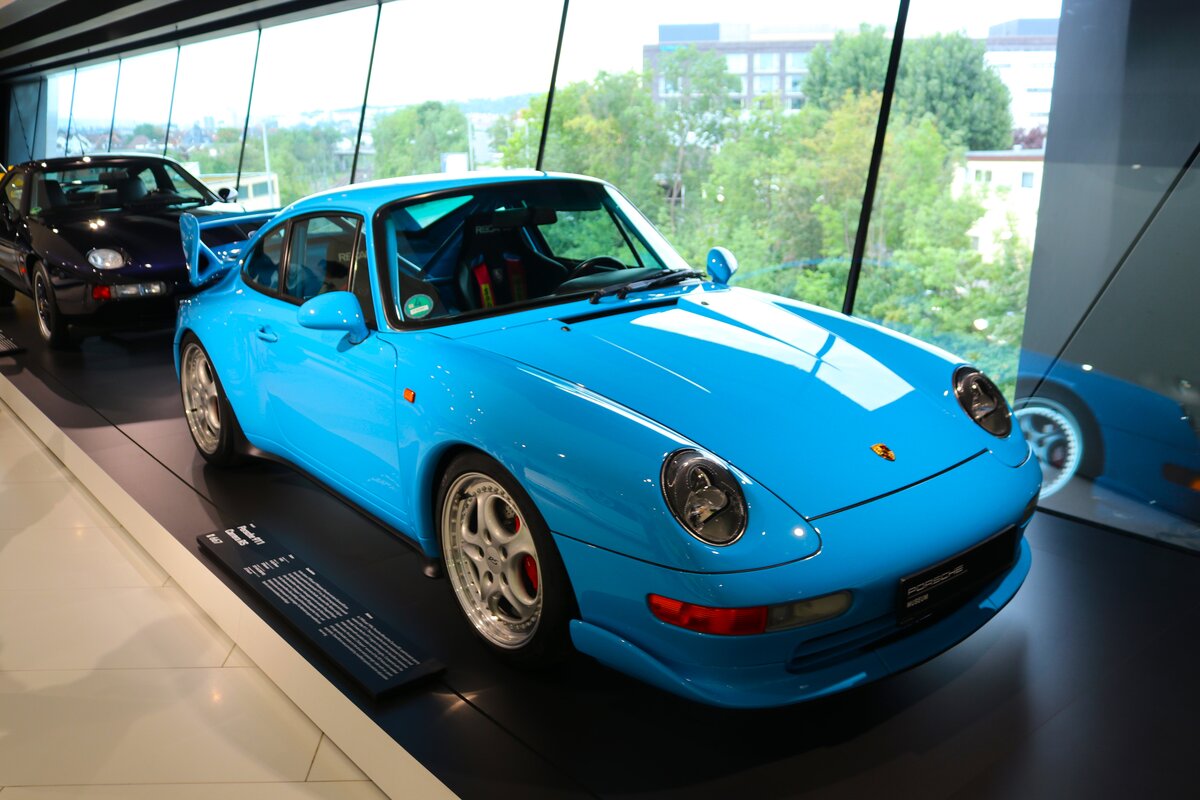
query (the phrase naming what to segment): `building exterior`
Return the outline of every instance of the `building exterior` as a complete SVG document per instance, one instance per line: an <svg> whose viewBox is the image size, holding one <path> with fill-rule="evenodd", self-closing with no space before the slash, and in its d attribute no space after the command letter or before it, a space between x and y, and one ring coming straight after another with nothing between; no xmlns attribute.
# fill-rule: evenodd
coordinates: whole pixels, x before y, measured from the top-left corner
<svg viewBox="0 0 1200 800"><path fill-rule="evenodd" d="M803 85L808 73L808 59L815 45L833 40L833 33L812 35L801 39L783 40L752 40L749 25L714 24L697 25L659 25L659 43L644 46L643 55L646 68L657 75L658 61L662 54L686 46L717 52L724 56L729 73L740 79L740 88L731 93L731 100L745 108L757 97L777 96L786 109L800 109L804 102ZM677 87L669 86L660 75L654 80L653 93L656 102L678 95Z"/></svg>
<svg viewBox="0 0 1200 800"><path fill-rule="evenodd" d="M686 46L719 53L725 57L728 71L740 80L740 88L731 93L731 100L746 108L758 97L776 96L787 110L801 109L805 101L804 88L811 51L818 45L832 41L833 32L808 33L794 38L756 38L749 25L712 24L659 25L659 42L643 46L644 62L648 70L656 75L653 90L656 102L678 95L678 87L670 86L658 73L658 61L662 54ZM1047 127L1057 43L1058 20L1054 19L1019 19L990 27L986 41L986 60L997 72L1011 92L1014 127L1027 130Z"/></svg>
<svg viewBox="0 0 1200 800"><path fill-rule="evenodd" d="M972 245L985 261L994 261L1005 239L1014 235L1031 250L1034 244L1042 183L1045 153L1044 149L1033 150L969 151L963 164L956 169L952 185L956 197L970 191L983 206L984 214L968 231Z"/></svg>
<svg viewBox="0 0 1200 800"><path fill-rule="evenodd" d="M1045 129L1048 124L1056 60L1058 19L1020 19L991 27L986 42L985 60L996 72L1009 89L1012 99L1011 108L1014 128L1026 130Z"/></svg>

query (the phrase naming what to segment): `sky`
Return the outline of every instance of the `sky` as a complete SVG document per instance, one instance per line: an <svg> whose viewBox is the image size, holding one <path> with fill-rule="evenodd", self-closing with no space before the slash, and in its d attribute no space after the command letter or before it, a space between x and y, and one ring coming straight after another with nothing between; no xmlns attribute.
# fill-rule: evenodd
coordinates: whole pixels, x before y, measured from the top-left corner
<svg viewBox="0 0 1200 800"><path fill-rule="evenodd" d="M396 0L383 6L369 106L405 105L430 100L462 100L544 92L549 81L561 11L561 0ZM855 30L863 23L893 29L896 0L572 0L559 75L559 83L592 78L599 70L618 72L641 68L643 45L657 43L659 24L716 22L750 26L751 38L798 38L807 33L830 36L837 30ZM353 108L361 103L376 12L373 6L264 30L251 118L297 115L307 110ZM211 116L217 123L242 124L257 34L247 33L183 47L180 53L174 115L176 124L188 125ZM912 0L907 26L909 37L959 31L976 38L986 37L989 26L1017 18L1057 18L1062 0ZM165 124L176 57L173 49L125 60L122 66L117 121L133 119ZM116 64L80 70L75 93L75 119L83 123L106 124L111 115ZM56 82L58 107L64 115L70 103L71 75Z"/></svg>

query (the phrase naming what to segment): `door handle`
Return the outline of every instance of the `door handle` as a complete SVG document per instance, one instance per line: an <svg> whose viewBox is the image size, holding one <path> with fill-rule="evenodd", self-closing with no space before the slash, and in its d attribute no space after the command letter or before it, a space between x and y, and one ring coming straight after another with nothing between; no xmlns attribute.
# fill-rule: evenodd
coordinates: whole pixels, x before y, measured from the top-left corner
<svg viewBox="0 0 1200 800"><path fill-rule="evenodd" d="M255 335L260 339L266 342L273 343L278 341L278 335L272 331L268 326L261 326L255 331Z"/></svg>

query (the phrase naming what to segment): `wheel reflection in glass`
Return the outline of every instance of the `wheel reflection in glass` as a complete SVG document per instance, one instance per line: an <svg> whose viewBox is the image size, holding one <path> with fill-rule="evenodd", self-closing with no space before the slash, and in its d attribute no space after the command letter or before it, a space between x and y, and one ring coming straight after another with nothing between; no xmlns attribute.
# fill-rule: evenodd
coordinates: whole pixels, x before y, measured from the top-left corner
<svg viewBox="0 0 1200 800"><path fill-rule="evenodd" d="M1014 412L1023 435L1030 445L1041 466L1043 477L1041 497L1049 497L1066 485L1077 472L1083 456L1083 442L1080 426L1074 414L1061 403L1043 397L1031 397L1018 401Z"/></svg>

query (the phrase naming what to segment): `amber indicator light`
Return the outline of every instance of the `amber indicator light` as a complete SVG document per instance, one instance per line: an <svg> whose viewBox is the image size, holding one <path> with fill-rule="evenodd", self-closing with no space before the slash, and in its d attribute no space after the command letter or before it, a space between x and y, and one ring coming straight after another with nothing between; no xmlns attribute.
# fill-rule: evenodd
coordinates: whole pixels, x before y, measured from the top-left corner
<svg viewBox="0 0 1200 800"><path fill-rule="evenodd" d="M415 403L415 392L410 388L405 388L403 391L403 396L406 401L410 403Z"/></svg>

